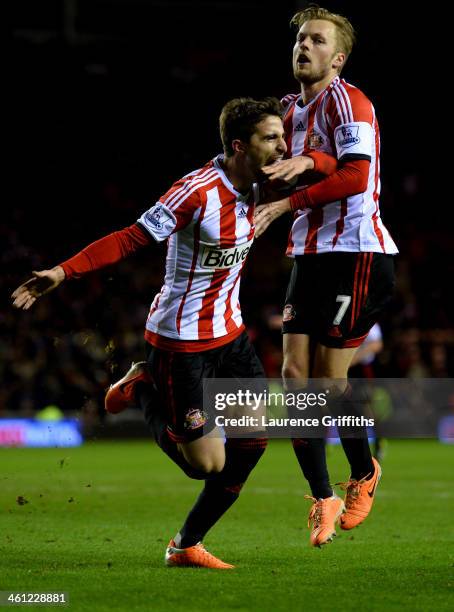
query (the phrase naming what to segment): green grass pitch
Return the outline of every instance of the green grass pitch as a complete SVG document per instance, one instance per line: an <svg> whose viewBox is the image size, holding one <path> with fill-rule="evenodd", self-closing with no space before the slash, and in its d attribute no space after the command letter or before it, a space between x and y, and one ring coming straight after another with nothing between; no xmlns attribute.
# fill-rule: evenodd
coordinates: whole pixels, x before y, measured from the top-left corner
<svg viewBox="0 0 454 612"><path fill-rule="evenodd" d="M162 564L165 545L180 527L202 484L187 479L154 444L142 442L90 443L76 449L0 449L0 590L35 592L68 591L71 610L109 611L118 610L262 610L454 610L454 460L454 448L431 441L389 441L374 509L367 522L352 532L340 532L336 541L320 550L308 546L307 514L309 502L303 498L308 491L288 441L272 441L236 504L206 537L207 548L236 567L233 571L167 568ZM339 447L329 447L329 461L333 483L347 478L347 464Z"/></svg>

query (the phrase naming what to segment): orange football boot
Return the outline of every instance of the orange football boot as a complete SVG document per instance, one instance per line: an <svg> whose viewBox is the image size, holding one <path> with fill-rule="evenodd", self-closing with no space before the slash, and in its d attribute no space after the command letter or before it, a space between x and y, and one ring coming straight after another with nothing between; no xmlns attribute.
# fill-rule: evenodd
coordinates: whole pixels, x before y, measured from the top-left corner
<svg viewBox="0 0 454 612"><path fill-rule="evenodd" d="M339 522L341 528L345 530L350 530L362 523L368 515L371 509L373 503L377 485L381 477L381 468L377 460L372 458L375 469L372 478L366 480L367 476L359 481L352 479L345 483L337 483L342 489L346 491L345 500L346 513L341 516Z"/></svg>
<svg viewBox="0 0 454 612"><path fill-rule="evenodd" d="M171 540L166 550L165 557L165 562L167 566L174 567L200 567L212 569L234 569L233 565L225 563L207 551L201 542L191 547L181 549L176 548L174 540Z"/></svg>
<svg viewBox="0 0 454 612"><path fill-rule="evenodd" d="M305 497L312 500L313 504L310 511L308 519L308 527L312 527L310 538L310 542L312 546L320 547L325 544L332 541L336 535L335 524L338 519L345 510L344 501L336 496L323 499L319 499L306 495Z"/></svg>
<svg viewBox="0 0 454 612"><path fill-rule="evenodd" d="M151 376L148 370L148 363L142 360L141 362L133 363L129 371L118 381L109 388L105 397L105 410L112 414L117 414L123 411L127 408L135 405L135 387L138 382L143 382L149 384L153 384Z"/></svg>

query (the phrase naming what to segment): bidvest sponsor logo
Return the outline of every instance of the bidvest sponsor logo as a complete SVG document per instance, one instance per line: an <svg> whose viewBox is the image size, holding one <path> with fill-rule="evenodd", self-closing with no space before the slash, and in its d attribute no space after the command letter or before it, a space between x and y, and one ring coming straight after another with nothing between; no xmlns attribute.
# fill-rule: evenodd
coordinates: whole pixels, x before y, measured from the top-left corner
<svg viewBox="0 0 454 612"><path fill-rule="evenodd" d="M253 239L247 242L228 249L223 249L216 247L205 247L202 252L201 266L204 268L213 269L227 269L244 262L252 245Z"/></svg>

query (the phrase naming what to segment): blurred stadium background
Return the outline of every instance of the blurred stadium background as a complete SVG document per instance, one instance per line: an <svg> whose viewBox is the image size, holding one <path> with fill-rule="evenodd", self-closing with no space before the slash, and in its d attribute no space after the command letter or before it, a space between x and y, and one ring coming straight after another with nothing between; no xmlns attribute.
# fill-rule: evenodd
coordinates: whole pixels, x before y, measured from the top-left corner
<svg viewBox="0 0 454 612"><path fill-rule="evenodd" d="M35 305L29 313L14 311L9 305L9 293L35 269L50 267L106 233L133 223L178 177L201 165L221 149L216 124L223 103L235 96L283 95L297 90L289 63L294 39L287 22L303 3L282 1L271 9L258 2L191 2L130 0L18 0L12 3L12 28L8 43L8 98L11 103L8 118L13 137L8 154L13 189L4 204L0 229L2 273L0 279L4 305L0 320L0 416L31 417L48 405L56 405L66 414L77 414L89 432L101 422L104 389L129 367L131 361L143 358L143 327L149 303L161 284L165 249L162 245L85 280L70 283ZM450 242L452 211L443 210L427 148L443 134L435 133L421 112L417 80L429 67L417 41L418 18L409 2L378 10L366 3L332 1L321 4L350 17L360 38L343 76L366 92L375 104L382 131L382 214L401 251L397 264L398 284L394 303L383 323L385 348L379 358L377 375L387 377L453 377L454 368L454 295L449 286L454 264ZM279 377L281 358L279 318L291 262L283 255L290 219L280 221L255 245L243 280L242 305L245 321L269 376Z"/></svg>
<svg viewBox="0 0 454 612"><path fill-rule="evenodd" d="M261 3L257 1L87 0L17 0L11 3L11 30L6 42L6 122L12 137L6 152L9 164L1 214L0 419L77 417L87 438L138 435L141 419L108 421L103 413L104 389L143 356L143 327L149 304L162 282L165 247L161 245L82 281L68 283L26 312L14 311L9 294L36 269L49 268L105 234L131 224L178 178L220 152L217 122L222 105L234 96L280 96L297 90L289 63L294 39L287 23L304 2ZM433 441L390 441L374 515L361 530L340 534L335 544L322 552L307 546L305 483L287 441L273 441L237 504L208 536L208 547L239 567L228 574L197 570L174 572L163 567L163 551L200 489L200 483L186 479L158 448L144 441L91 441L76 449L0 449L0 590L68 591L73 610L253 610L398 610L452 610L452 448ZM390 4L332 0L319 3L352 19L360 38L343 75L370 96L378 113L382 139L382 215L400 248L395 301L382 323L385 347L378 359L377 376L392 378L446 378L454 376L454 327L452 233L453 212L441 191L450 169L433 151L444 138L444 116L432 122L432 83L439 83L439 31L426 27L427 6L423 15L408 1ZM254 245L242 285L242 309L249 331L270 377L279 377L282 356L279 319L291 263L284 255L289 220L281 220ZM340 447L328 447L332 481L346 479L347 465ZM0 429L0 444L12 445L19 430ZM454 415L454 400L442 408Z"/></svg>

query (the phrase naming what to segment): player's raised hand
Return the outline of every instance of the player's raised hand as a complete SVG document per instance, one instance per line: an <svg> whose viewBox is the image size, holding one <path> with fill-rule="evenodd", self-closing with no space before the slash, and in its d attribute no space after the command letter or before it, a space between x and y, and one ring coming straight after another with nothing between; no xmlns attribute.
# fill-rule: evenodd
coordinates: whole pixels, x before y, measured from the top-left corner
<svg viewBox="0 0 454 612"><path fill-rule="evenodd" d="M296 156L289 159L278 161L271 165L262 167L262 171L270 180L279 179L288 182L293 181L306 171L314 169L314 161L309 156Z"/></svg>
<svg viewBox="0 0 454 612"><path fill-rule="evenodd" d="M261 205L257 206L254 213L255 237L260 237L272 222L281 215L291 210L289 197L284 199L270 204Z"/></svg>
<svg viewBox="0 0 454 612"><path fill-rule="evenodd" d="M38 298L55 289L65 278L65 274L63 268L59 266L56 266L50 270L32 271L33 277L18 287L12 294L13 306L20 309L28 310Z"/></svg>

